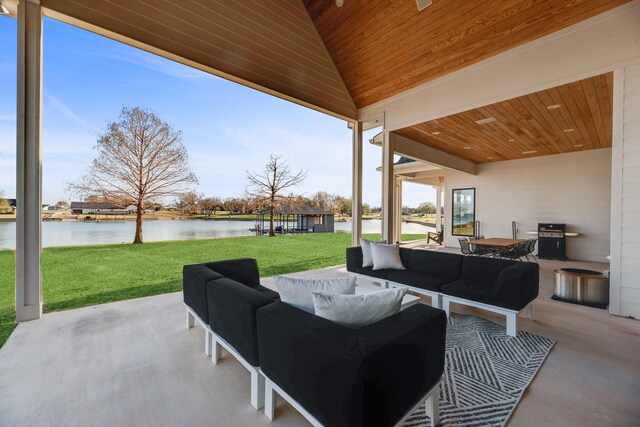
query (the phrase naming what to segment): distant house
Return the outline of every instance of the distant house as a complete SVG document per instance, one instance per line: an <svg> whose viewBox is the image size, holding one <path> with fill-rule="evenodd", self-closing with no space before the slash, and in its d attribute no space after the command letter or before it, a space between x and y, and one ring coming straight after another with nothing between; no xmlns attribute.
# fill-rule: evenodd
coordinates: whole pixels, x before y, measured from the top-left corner
<svg viewBox="0 0 640 427"><path fill-rule="evenodd" d="M334 233L334 213L319 208L308 206L293 206L291 207L283 207L275 209L274 223L275 227L274 231L278 234L301 233ZM253 230L258 234L264 234L268 231L269 225L269 211L261 211L256 213L256 225Z"/></svg>
<svg viewBox="0 0 640 427"><path fill-rule="evenodd" d="M71 208L73 214L80 215L84 214L109 215L125 215L129 213L126 207L120 206L112 203L104 202L71 202L70 208Z"/></svg>

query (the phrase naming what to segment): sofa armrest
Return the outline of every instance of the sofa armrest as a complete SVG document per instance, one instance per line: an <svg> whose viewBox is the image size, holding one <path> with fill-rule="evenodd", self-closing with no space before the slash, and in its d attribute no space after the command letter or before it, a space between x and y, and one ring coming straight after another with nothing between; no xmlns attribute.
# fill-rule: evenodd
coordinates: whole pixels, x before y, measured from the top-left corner
<svg viewBox="0 0 640 427"><path fill-rule="evenodd" d="M297 401L324 425L341 426L392 425L424 395L441 376L444 368L444 354L446 319L444 312L421 305L414 306L384 320L360 329L348 328L280 302L276 302L258 311L258 333L261 368L266 375Z"/></svg>
<svg viewBox="0 0 640 427"><path fill-rule="evenodd" d="M253 366L259 366L259 361L257 337L257 309L273 303L274 299L248 286L228 278L223 278L209 282L207 292L209 316L209 323L212 330L234 347L243 358Z"/></svg>
<svg viewBox="0 0 640 427"><path fill-rule="evenodd" d="M207 293L206 286L209 281L219 279L223 277L221 274L217 273L209 268L204 264L195 264L193 265L187 265L183 266L183 301L196 312L196 313L204 322L208 323Z"/></svg>
<svg viewBox="0 0 640 427"><path fill-rule="evenodd" d="M346 249L347 271L356 271L356 269L362 268L363 262L362 248L358 246L359 247L351 247Z"/></svg>
<svg viewBox="0 0 640 427"><path fill-rule="evenodd" d="M225 277L226 277L249 286L255 286L260 285L260 279L258 265L256 259L250 258L238 258L240 259L235 259L212 262L204 264L209 268Z"/></svg>
<svg viewBox="0 0 640 427"><path fill-rule="evenodd" d="M512 266L505 268L500 274L494 286L493 296L499 301L506 305L514 307L519 310L523 309L538 296L539 288L539 267L537 264L528 262L520 262Z"/></svg>
<svg viewBox="0 0 640 427"><path fill-rule="evenodd" d="M393 316L358 330L358 337L364 360L364 425L395 425L407 411L439 381L444 371L446 332L447 322L445 312L422 304L418 304L408 308Z"/></svg>

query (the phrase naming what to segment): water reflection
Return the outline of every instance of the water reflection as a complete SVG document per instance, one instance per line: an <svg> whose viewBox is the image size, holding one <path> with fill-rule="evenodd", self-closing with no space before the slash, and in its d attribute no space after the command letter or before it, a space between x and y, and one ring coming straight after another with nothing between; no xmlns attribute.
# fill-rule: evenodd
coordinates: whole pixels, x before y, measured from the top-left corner
<svg viewBox="0 0 640 427"><path fill-rule="evenodd" d="M64 246L87 245L119 243L128 243L132 242L135 230L135 223L131 220L121 222L44 222L42 228L43 246ZM153 220L144 222L144 238L146 242L176 240L204 239L239 236L250 236L255 234L250 231L254 224L250 221L208 220ZM0 223L0 248L15 248L15 223ZM381 220L365 220L363 224L363 233L379 233L381 229ZM419 224L403 223L403 233L422 234L431 229ZM335 222L335 232L351 232L351 221L348 222Z"/></svg>

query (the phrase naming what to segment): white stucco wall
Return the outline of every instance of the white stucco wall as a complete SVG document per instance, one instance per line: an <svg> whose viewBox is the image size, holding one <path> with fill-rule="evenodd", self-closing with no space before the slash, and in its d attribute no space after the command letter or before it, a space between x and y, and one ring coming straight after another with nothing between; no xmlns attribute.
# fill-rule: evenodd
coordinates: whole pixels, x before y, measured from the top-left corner
<svg viewBox="0 0 640 427"><path fill-rule="evenodd" d="M612 229L611 298L610 311L615 314L634 317L640 319L640 65L616 71L614 79L613 175L612 180Z"/></svg>
<svg viewBox="0 0 640 427"><path fill-rule="evenodd" d="M446 175L446 215L445 242L446 246L458 247L457 237L451 235L451 195L454 188L476 187L476 219L481 222L481 232L486 237L511 237L511 221L517 221L520 238L534 238L526 234L526 230L536 230L538 222L566 223L569 231L579 232L581 236L567 238L567 256L571 259L605 262L610 250L611 186L611 149L599 149L558 155L483 164L478 165L478 175L472 175L450 171Z"/></svg>

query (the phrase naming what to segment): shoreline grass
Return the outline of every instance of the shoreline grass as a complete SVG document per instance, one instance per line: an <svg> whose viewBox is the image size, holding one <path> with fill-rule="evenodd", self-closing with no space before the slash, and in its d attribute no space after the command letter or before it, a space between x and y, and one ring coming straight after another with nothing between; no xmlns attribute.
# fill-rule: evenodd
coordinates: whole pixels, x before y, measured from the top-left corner
<svg viewBox="0 0 640 427"><path fill-rule="evenodd" d="M44 248L42 256L44 312L50 312L71 309L105 303L178 291L182 289L182 265L240 257L252 257L258 260L261 276L265 277L344 264L346 248L350 246L352 236L348 233L327 234L285 235L272 238L251 236L211 239L153 242L142 245L120 244ZM0 349L15 327L15 252L11 250L0 250ZM421 235L403 235L403 240L411 240L425 237ZM367 238L378 239L379 235L372 235Z"/></svg>

